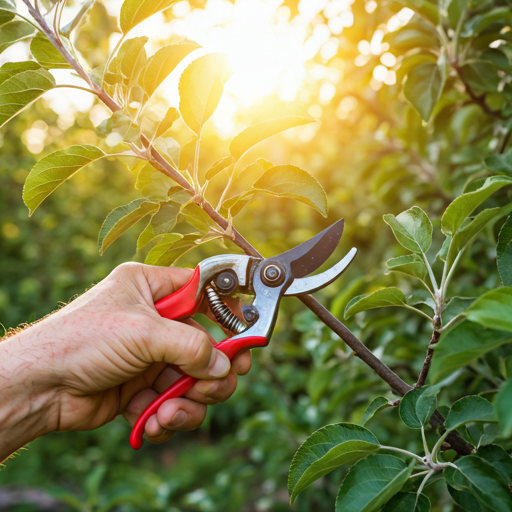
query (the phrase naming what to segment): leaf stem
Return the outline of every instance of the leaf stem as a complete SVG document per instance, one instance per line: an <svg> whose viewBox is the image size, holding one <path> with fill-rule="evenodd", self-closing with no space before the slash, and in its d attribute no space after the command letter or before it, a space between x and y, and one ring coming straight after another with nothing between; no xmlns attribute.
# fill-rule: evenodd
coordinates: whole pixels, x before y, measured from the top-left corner
<svg viewBox="0 0 512 512"><path fill-rule="evenodd" d="M434 321L429 315L422 311L412 306L405 304L402 306L417 313L423 316L428 319L431 323L434 323Z"/></svg>
<svg viewBox="0 0 512 512"><path fill-rule="evenodd" d="M426 265L431 281L434 290L434 294L436 294L437 296L438 290L438 285L434 274L431 266L427 258L425 253L422 251L422 255Z"/></svg>
<svg viewBox="0 0 512 512"><path fill-rule="evenodd" d="M421 465L426 466L425 462L423 458L413 453L406 450L395 447L380 445L380 449L394 451L407 455L408 457L415 458Z"/></svg>
<svg viewBox="0 0 512 512"><path fill-rule="evenodd" d="M448 436L449 432L445 432L439 439L434 446L432 450L431 457L432 461L436 464L438 460L437 458L437 454L439 450L447 436Z"/></svg>
<svg viewBox="0 0 512 512"><path fill-rule="evenodd" d="M51 89L62 88L71 88L80 90L88 92L93 94L97 96L99 96L99 93L95 91L94 90L79 86L68 84L62 84L60 85L56 85Z"/></svg>
<svg viewBox="0 0 512 512"><path fill-rule="evenodd" d="M104 81L105 75L111 62L111 61L124 40L127 34L122 33L122 35L116 44L114 48L108 57L104 67L101 83L101 87L105 86L104 85Z"/></svg>
<svg viewBox="0 0 512 512"><path fill-rule="evenodd" d="M445 325L439 330L440 334L447 330L452 326L458 323L465 318L466 314L463 312L457 315L453 318Z"/></svg>
<svg viewBox="0 0 512 512"><path fill-rule="evenodd" d="M419 498L419 497L422 493L423 489L430 478L435 472L435 470L433 469L428 472L423 480L420 485L417 492L416 501L416 505L417 505Z"/></svg>
<svg viewBox="0 0 512 512"><path fill-rule="evenodd" d="M426 457L430 457L430 453L428 445L426 440L425 433L425 429L423 425L422 425L421 429L421 433L424 451Z"/></svg>

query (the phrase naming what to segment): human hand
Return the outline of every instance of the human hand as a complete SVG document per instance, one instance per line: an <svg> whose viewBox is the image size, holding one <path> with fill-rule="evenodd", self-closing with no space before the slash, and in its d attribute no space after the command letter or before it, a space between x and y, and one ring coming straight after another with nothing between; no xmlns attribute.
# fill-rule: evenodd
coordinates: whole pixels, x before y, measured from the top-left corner
<svg viewBox="0 0 512 512"><path fill-rule="evenodd" d="M14 440L8 443L12 452L32 439L50 431L85 430L97 428L122 413L131 425L151 401L182 375L175 368L201 380L183 397L166 401L146 424L145 433L148 441L164 442L178 430L190 430L198 427L206 415L206 405L226 400L234 392L238 375L246 374L250 368L250 353L243 353L233 359L231 368L227 356L213 348L215 342L207 332L193 320L178 322L159 317L154 305L156 301L182 287L193 273L187 269L156 267L130 263L119 266L105 279L59 311L0 343L0 368L7 377L7 387L0 380L0 403L18 404L18 410L7 422L23 441L19 446L13 446ZM0 430L0 456L10 449L2 446L5 432L6 422L2 420ZM0 405L0 421L6 416L6 407ZM207 314L209 310L204 302L199 311ZM27 410L23 403L32 405Z"/></svg>

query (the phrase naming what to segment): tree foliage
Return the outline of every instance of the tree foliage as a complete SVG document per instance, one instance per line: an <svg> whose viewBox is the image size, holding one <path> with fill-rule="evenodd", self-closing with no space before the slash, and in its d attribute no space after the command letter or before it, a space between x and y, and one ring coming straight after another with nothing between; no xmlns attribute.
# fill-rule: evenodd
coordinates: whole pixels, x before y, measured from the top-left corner
<svg viewBox="0 0 512 512"><path fill-rule="evenodd" d="M148 456L141 477L125 468L132 455L123 448L126 432L117 422L109 427L110 445L98 434L75 435L86 458L78 470L69 459L52 472L61 485L72 475L74 484L54 492L57 499L78 510L170 510L252 510L249 496L258 500L257 510L287 510L282 495L289 463L288 491L299 510L382 511L426 512L430 510L507 511L512 509L511 415L512 381L512 215L512 121L512 10L505 0L401 0L379 4L357 0L350 7L355 23L332 37L339 43L336 57L316 56L313 64L344 76L318 122L304 109L259 109L240 116L245 128L224 144L207 130L233 71L226 55L214 52L195 58L198 43L170 41L148 57L148 36L130 37L130 31L151 16L172 7L173 0L124 0L118 17L122 38L112 53L96 51L118 28L100 4L84 0L72 20L49 38L16 12L14 2L0 0L0 52L24 40L32 57L24 62L7 62L0 67L0 125L12 120L13 132L5 132L2 151L12 144L5 162L18 189L29 159L18 155L21 134L40 117L54 126L56 115L41 102L25 110L57 85L51 70L75 67L89 89L113 111L95 130L88 118L56 139L26 177L22 198L36 222L59 227L44 240L71 241L67 262L50 252L44 268L48 273L62 263L71 275L77 260L97 262L90 249L91 229L99 230L99 250L112 262L130 258L136 248L136 258L155 265L194 264L201 256L238 249L235 226L271 253L277 253L341 216L347 219L346 235L364 254L350 282L344 279L322 298L383 362L413 387L399 398L312 315L284 305L286 315L271 355L257 357L255 370L232 401L215 409L202 432L215 442L179 452L177 466L163 469ZM5 269L6 288L22 311L7 317L6 326L45 312L37 302L54 299L35 278L18 285ZM19 271L19 256L37 252L36 237L19 214L8 214L3 225L7 260ZM88 210L79 186L96 175L103 176L115 157L116 170L126 165L134 172L127 178L110 177L86 198L102 204L81 226L67 219ZM157 108L161 84L187 57L190 61L179 78L179 104ZM375 79L382 52L391 54L396 83L384 86ZM284 138L281 132L315 127L317 136L306 144ZM32 13L36 23L38 8L59 19L65 2L41 1ZM84 272L73 291L77 292L107 272L98 262L97 270ZM40 442L29 460L39 469L48 449ZM389 22L405 7L410 15L398 28ZM79 243L62 227L67 223L89 241ZM319 103L322 82L313 82L311 103ZM332 18L326 5L310 28ZM65 284L52 284L66 300L73 290ZM105 480L106 473L118 481L121 474L127 485L115 486ZM54 436L49 445L64 457L65 451ZM457 453L452 441L456 435L467 451ZM383 36L380 51L373 48L376 30ZM20 221L28 242L16 242ZM283 154L271 150L269 140L279 141ZM11 296L0 294L0 306L5 310ZM103 19L101 34L88 19ZM298 15L293 2L284 2L292 17ZM12 481L16 482L17 461L12 461ZM99 444L103 453L94 452L87 443ZM39 474L34 485L47 484ZM138 192L127 191L130 180ZM139 236L127 230L137 225ZM124 192L111 197L110 189Z"/></svg>

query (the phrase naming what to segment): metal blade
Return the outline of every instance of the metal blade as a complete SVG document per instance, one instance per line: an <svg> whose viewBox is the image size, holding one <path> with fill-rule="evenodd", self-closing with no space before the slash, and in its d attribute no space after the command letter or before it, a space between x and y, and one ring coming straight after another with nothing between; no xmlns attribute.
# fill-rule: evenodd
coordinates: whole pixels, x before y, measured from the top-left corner
<svg viewBox="0 0 512 512"><path fill-rule="evenodd" d="M294 280L290 287L286 291L284 295L287 296L291 296L314 292L328 285L337 279L345 270L354 258L357 252L357 248L352 248L344 258L335 265L326 271L317 275Z"/></svg>
<svg viewBox="0 0 512 512"><path fill-rule="evenodd" d="M323 231L312 238L275 258L290 264L293 276L295 279L304 277L310 274L320 267L331 255L337 246L342 235L344 226L344 219L341 219Z"/></svg>

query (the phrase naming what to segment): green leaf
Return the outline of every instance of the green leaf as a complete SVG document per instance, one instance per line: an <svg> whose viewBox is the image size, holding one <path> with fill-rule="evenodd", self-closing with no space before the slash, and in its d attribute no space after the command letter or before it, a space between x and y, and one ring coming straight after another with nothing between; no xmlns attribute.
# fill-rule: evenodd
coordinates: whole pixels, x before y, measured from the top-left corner
<svg viewBox="0 0 512 512"><path fill-rule="evenodd" d="M328 425L314 432L301 446L296 453L291 464L288 481L288 488L290 499L292 503L300 492L316 480L336 468L348 462L371 453L379 448L379 441L370 431L363 427L349 423L341 423Z"/></svg>
<svg viewBox="0 0 512 512"><path fill-rule="evenodd" d="M219 53L213 53L201 57L193 61L185 70L180 78L179 87L180 102L179 109L183 119L193 132L199 134L205 122L209 119L216 109L222 95L225 82L231 77L233 71L226 55Z"/></svg>
<svg viewBox="0 0 512 512"><path fill-rule="evenodd" d="M509 491L506 483L500 472L484 459L475 455L470 455L461 458L455 462L456 468L452 466L446 468L444 472L447 483L456 490L469 492L481 503L496 512L510 512L512 509L512 496Z"/></svg>
<svg viewBox="0 0 512 512"><path fill-rule="evenodd" d="M415 253L426 253L430 247L432 240L432 233L433 229L431 221L426 214L421 208L415 206L410 209L400 214L396 217L392 214L388 214L383 216L384 221L391 227L398 242L405 248Z"/></svg>
<svg viewBox="0 0 512 512"><path fill-rule="evenodd" d="M412 254L393 258L387 261L387 271L400 272L411 276L423 281L426 279L428 271L426 266L422 258L416 254Z"/></svg>
<svg viewBox="0 0 512 512"><path fill-rule="evenodd" d="M189 202L181 211L187 222L198 229L203 235L209 232L211 227L215 227L216 225L212 218L199 206L193 202Z"/></svg>
<svg viewBox="0 0 512 512"><path fill-rule="evenodd" d="M430 376L433 383L436 383L459 368L468 364L480 357L491 350L505 343L512 341L512 337L510 333L491 329L487 329L478 324L467 321L465 321L442 334L439 342L436 347L432 361Z"/></svg>
<svg viewBox="0 0 512 512"><path fill-rule="evenodd" d="M462 297L456 296L451 298L442 311L442 315L443 323L446 324L456 316L463 312L475 301L475 297Z"/></svg>
<svg viewBox="0 0 512 512"><path fill-rule="evenodd" d="M1 25L0 34L0 54L2 52L15 43L33 35L36 29L30 24L22 20L15 19Z"/></svg>
<svg viewBox="0 0 512 512"><path fill-rule="evenodd" d="M384 37L383 42L390 44L390 50L395 55L399 55L407 52L408 50L420 48L434 48L439 46L439 40L431 34L415 28L410 28L406 26L406 28L392 32L388 32Z"/></svg>
<svg viewBox="0 0 512 512"><path fill-rule="evenodd" d="M399 415L406 426L412 429L420 429L427 424L430 418L437 406L437 396L441 388L434 386L424 386L420 388L413 389L406 393L400 402L399 409Z"/></svg>
<svg viewBox="0 0 512 512"><path fill-rule="evenodd" d="M160 122L155 133L155 138L161 137L166 131L170 129L176 120L180 118L179 112L175 107L170 107L167 111L164 117Z"/></svg>
<svg viewBox="0 0 512 512"><path fill-rule="evenodd" d="M144 198L133 200L128 204L116 208L108 214L100 230L98 241L100 255L120 236L138 221L145 216L159 208L158 203L151 202Z"/></svg>
<svg viewBox="0 0 512 512"><path fill-rule="evenodd" d="M447 487L450 495L456 504L463 508L465 510L469 512L493 512L493 510L487 507L482 503L477 500L470 492L464 491L459 491L448 485Z"/></svg>
<svg viewBox="0 0 512 512"><path fill-rule="evenodd" d="M468 223L464 223L461 228L459 228L453 237L447 254L446 261L449 266L452 265L460 251L492 220L506 215L512 211L512 203L505 206L490 209L486 209L480 212Z"/></svg>
<svg viewBox="0 0 512 512"><path fill-rule="evenodd" d="M439 13L438 9L434 4L427 0L396 0L397 3L416 12L435 25L437 25L439 21Z"/></svg>
<svg viewBox="0 0 512 512"><path fill-rule="evenodd" d="M493 406L490 402L479 396L475 395L470 395L460 399L453 404L445 420L445 427L448 432L458 428L463 425L470 422L492 422L497 421L495 415Z"/></svg>
<svg viewBox="0 0 512 512"><path fill-rule="evenodd" d="M440 97L443 90L446 78L445 63L444 59L440 59L437 63L428 62L424 62L413 68L409 72L403 87L403 93L407 100L419 114L424 121L428 121Z"/></svg>
<svg viewBox="0 0 512 512"><path fill-rule="evenodd" d="M151 57L147 61L140 75L139 83L149 97L151 97L159 86L184 58L188 56L193 51L202 47L194 43L180 43L166 46L160 49Z"/></svg>
<svg viewBox="0 0 512 512"><path fill-rule="evenodd" d="M47 38L47 37L40 33L38 33L32 40L30 46L30 50L33 56L39 63L43 67L47 69L61 69L72 68L67 62L62 55Z"/></svg>
<svg viewBox="0 0 512 512"><path fill-rule="evenodd" d="M500 446L496 445L480 446L477 451L477 455L493 465L494 468L497 469L508 484L512 484L512 459L508 453Z"/></svg>
<svg viewBox="0 0 512 512"><path fill-rule="evenodd" d="M120 25L121 29L124 34L128 32L134 27L151 16L173 5L178 0L125 0L121 8L120 17Z"/></svg>
<svg viewBox="0 0 512 512"><path fill-rule="evenodd" d="M31 62L19 62L15 63L6 63L0 69L0 127L2 126L36 100L45 92L51 89L55 86L55 79L48 71L42 68L38 64Z"/></svg>
<svg viewBox="0 0 512 512"><path fill-rule="evenodd" d="M488 291L477 299L466 311L466 315L469 320L480 324L485 327L496 329L504 331L512 332L512 288L508 287L504 287Z"/></svg>
<svg viewBox="0 0 512 512"><path fill-rule="evenodd" d="M232 202L234 198L242 195L253 187L254 185L266 171L275 166L272 163L262 158L260 158L246 167L236 176L236 180L232 182L230 197L225 202L225 204Z"/></svg>
<svg viewBox="0 0 512 512"><path fill-rule="evenodd" d="M68 38L69 38L73 30L78 27L79 24L83 21L85 16L89 10L94 4L96 0L85 0L82 4L80 9L74 18L66 25L60 29L60 34Z"/></svg>
<svg viewBox="0 0 512 512"><path fill-rule="evenodd" d="M184 254L202 243L213 239L201 240L201 234L195 233L184 235L174 233L170 234L164 235L159 239L157 244L151 249L146 258L145 263L150 265L169 266L173 264Z"/></svg>
<svg viewBox="0 0 512 512"><path fill-rule="evenodd" d="M138 142L140 139L140 127L132 121L132 119L121 110L120 110L113 113L111 117L101 122L97 129L98 134L105 137L112 133L118 134L119 138L117 143L125 142L129 143L134 142Z"/></svg>
<svg viewBox="0 0 512 512"><path fill-rule="evenodd" d="M134 169L137 175L135 186L144 196L152 198L166 198L169 190L175 183L173 180L157 170L150 164L144 161L138 164Z"/></svg>
<svg viewBox="0 0 512 512"><path fill-rule="evenodd" d="M509 216L508 218L501 228L498 239L497 250L497 268L504 286L512 286L512 216Z"/></svg>
<svg viewBox="0 0 512 512"><path fill-rule="evenodd" d="M369 405L366 409L361 420L361 425L365 426L370 419L372 419L377 413L386 408L391 407L390 401L384 397L380 396L374 399Z"/></svg>
<svg viewBox="0 0 512 512"><path fill-rule="evenodd" d="M155 236L167 234L175 227L180 210L180 205L173 202L168 202L164 203L161 203L157 212L152 217L150 222L152 232Z"/></svg>
<svg viewBox="0 0 512 512"><path fill-rule="evenodd" d="M499 392L495 395L493 403L494 405L496 414L503 431L503 435L506 437L512 436L512 409L511 405L512 401L512 379L503 384Z"/></svg>
<svg viewBox="0 0 512 512"><path fill-rule="evenodd" d="M403 306L407 304L406 298L402 291L395 287L390 287L378 290L368 295L361 295L353 298L347 305L344 316L347 319L360 312L372 309L390 306Z"/></svg>
<svg viewBox="0 0 512 512"><path fill-rule="evenodd" d="M15 18L16 12L16 7L14 3L9 0L0 0L0 26L10 21Z"/></svg>
<svg viewBox="0 0 512 512"><path fill-rule="evenodd" d="M178 143L174 138L170 137L160 137L153 144L156 149L164 156L168 156L174 168L178 169L179 164L181 156L181 149Z"/></svg>
<svg viewBox="0 0 512 512"><path fill-rule="evenodd" d="M442 231L446 235L454 235L461 226L464 221L472 212L476 208L480 205L492 194L503 187L512 183L512 177L502 176L494 176L486 179L484 183L481 187L474 191L463 194L454 200L447 208L442 217L441 224Z"/></svg>
<svg viewBox="0 0 512 512"><path fill-rule="evenodd" d="M268 170L255 182L254 187L255 191L262 191L266 193L280 197L285 197L294 199L304 203L314 208L318 211L325 217L327 216L327 197L324 190L316 178L307 172L293 165L281 165L275 166Z"/></svg>
<svg viewBox="0 0 512 512"><path fill-rule="evenodd" d="M466 23L462 35L464 37L473 37L481 32L494 23L498 22L503 25L512 24L512 13L509 6L505 6L503 7L497 7L493 9L488 9L483 13L473 17Z"/></svg>
<svg viewBox="0 0 512 512"><path fill-rule="evenodd" d="M484 162L487 168L492 172L498 173L505 174L512 176L512 148L511 148L503 154L492 155L492 156L485 158Z"/></svg>
<svg viewBox="0 0 512 512"><path fill-rule="evenodd" d="M77 145L59 150L48 155L35 164L27 178L23 190L23 200L32 215L35 210L44 199L66 180L86 165L94 161L107 156L101 149L90 145Z"/></svg>
<svg viewBox="0 0 512 512"><path fill-rule="evenodd" d="M181 149L179 160L179 169L184 170L191 170L193 166L196 147L197 142L198 138L196 136L184 145Z"/></svg>
<svg viewBox="0 0 512 512"><path fill-rule="evenodd" d="M232 156L238 160L248 150L260 142L274 135L290 128L310 123L316 121L309 116L293 115L264 121L255 124L245 129L233 139L230 145L229 150Z"/></svg>
<svg viewBox="0 0 512 512"><path fill-rule="evenodd" d="M151 225L151 221L149 221L145 228L140 234L137 241L137 250L139 251L155 238L157 236L153 231L153 229Z"/></svg>
<svg viewBox="0 0 512 512"><path fill-rule="evenodd" d="M123 82L126 86L132 86L137 81L144 66L147 60L145 45L148 41L148 37L137 37L125 41L121 46L117 54L112 60L105 75L105 81L112 85Z"/></svg>
<svg viewBox="0 0 512 512"><path fill-rule="evenodd" d="M467 8L467 0L450 0L447 6L448 17L450 24L451 28L455 30L459 22L460 17Z"/></svg>
<svg viewBox="0 0 512 512"><path fill-rule="evenodd" d="M377 511L399 491L412 473L415 463L415 459L408 465L401 459L390 455L372 454L354 465L345 478L339 490L336 502L336 512L370 512Z"/></svg>
<svg viewBox="0 0 512 512"><path fill-rule="evenodd" d="M209 180L213 179L216 175L225 170L229 170L233 163L235 159L231 156L227 156L219 159L212 165L205 175L205 180Z"/></svg>
<svg viewBox="0 0 512 512"><path fill-rule="evenodd" d="M475 446L482 447L491 443L497 438L501 436L501 431L497 422L489 423L475 422L477 423L469 423L464 427L469 437L468 441ZM459 433L462 431L459 428Z"/></svg>
<svg viewBox="0 0 512 512"><path fill-rule="evenodd" d="M474 61L461 67L460 70L463 80L472 88L478 91L491 92L497 92L501 80L498 73L499 69L492 62L479 60L481 61Z"/></svg>
<svg viewBox="0 0 512 512"><path fill-rule="evenodd" d="M424 494L417 495L416 493L406 492L401 492L397 494L383 507L382 512L429 512L431 504L429 498Z"/></svg>

